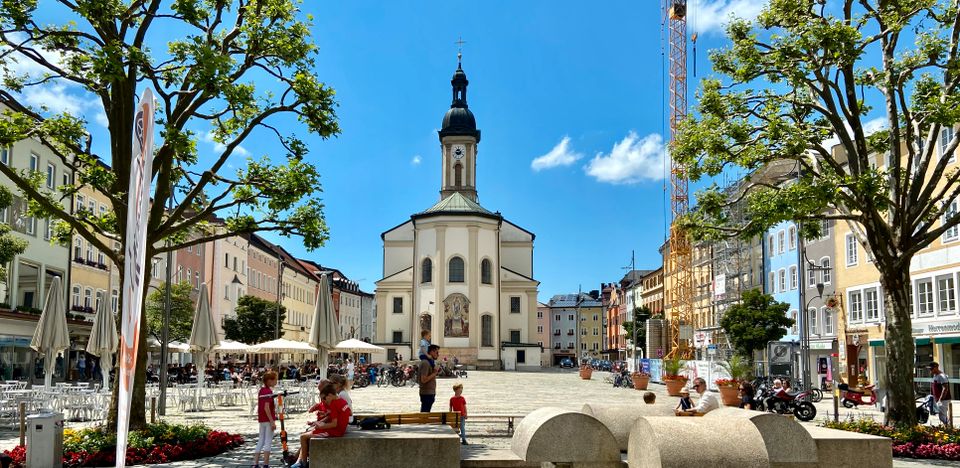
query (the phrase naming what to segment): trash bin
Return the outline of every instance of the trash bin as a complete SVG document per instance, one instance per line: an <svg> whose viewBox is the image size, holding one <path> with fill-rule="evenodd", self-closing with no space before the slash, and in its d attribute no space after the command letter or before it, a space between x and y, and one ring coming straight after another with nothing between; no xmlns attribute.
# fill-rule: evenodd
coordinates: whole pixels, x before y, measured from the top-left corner
<svg viewBox="0 0 960 468"><path fill-rule="evenodd" d="M26 416L27 433L26 444L26 467L42 467L61 468L63 455L63 432L64 426L63 413L41 413Z"/></svg>

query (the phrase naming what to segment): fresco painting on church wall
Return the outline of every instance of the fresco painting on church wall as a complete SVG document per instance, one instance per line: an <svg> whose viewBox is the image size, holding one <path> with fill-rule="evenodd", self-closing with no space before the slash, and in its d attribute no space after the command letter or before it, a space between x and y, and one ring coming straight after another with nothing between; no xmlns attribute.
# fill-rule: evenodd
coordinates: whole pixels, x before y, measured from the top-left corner
<svg viewBox="0 0 960 468"><path fill-rule="evenodd" d="M448 296L444 303L444 337L452 338L469 337L469 300L462 294L456 293Z"/></svg>

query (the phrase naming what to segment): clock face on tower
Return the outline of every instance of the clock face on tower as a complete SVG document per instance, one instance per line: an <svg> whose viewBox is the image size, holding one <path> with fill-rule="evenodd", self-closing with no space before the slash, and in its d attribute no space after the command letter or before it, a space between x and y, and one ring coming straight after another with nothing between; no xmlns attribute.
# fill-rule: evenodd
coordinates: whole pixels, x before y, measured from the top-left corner
<svg viewBox="0 0 960 468"><path fill-rule="evenodd" d="M453 158L457 160L461 160L466 154L466 150L465 146L457 144L453 146L452 151Z"/></svg>

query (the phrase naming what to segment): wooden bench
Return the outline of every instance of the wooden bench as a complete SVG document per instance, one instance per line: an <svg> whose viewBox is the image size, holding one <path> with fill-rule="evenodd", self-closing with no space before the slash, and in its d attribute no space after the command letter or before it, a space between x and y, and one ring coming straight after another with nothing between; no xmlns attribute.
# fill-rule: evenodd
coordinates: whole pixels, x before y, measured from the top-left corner
<svg viewBox="0 0 960 468"><path fill-rule="evenodd" d="M355 424L359 425L361 421L367 418L384 418L389 425L408 425L412 424L423 425L450 425L455 431L459 431L460 423L460 414L457 412L440 412L418 413L366 413L354 415Z"/></svg>
<svg viewBox="0 0 960 468"><path fill-rule="evenodd" d="M490 420L505 420L507 424L507 430L509 434L513 434L516 420L521 419L526 415L520 414L510 414L490 413L485 414L469 414L467 419L471 420L479 420L483 419Z"/></svg>

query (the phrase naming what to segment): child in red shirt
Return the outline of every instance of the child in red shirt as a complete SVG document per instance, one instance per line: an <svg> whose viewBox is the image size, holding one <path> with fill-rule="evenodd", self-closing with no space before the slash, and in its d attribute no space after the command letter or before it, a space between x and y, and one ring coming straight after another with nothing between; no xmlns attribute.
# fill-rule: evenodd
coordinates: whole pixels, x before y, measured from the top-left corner
<svg viewBox="0 0 960 468"><path fill-rule="evenodd" d="M278 377L276 373L271 371L266 373L263 377L263 386L258 393L258 399L257 403L258 409L259 436L255 451L255 458L252 467L259 467L261 452L263 455L263 466L268 467L273 435L273 433L276 429L276 409L274 400L272 396L272 388L276 385Z"/></svg>
<svg viewBox="0 0 960 468"><path fill-rule="evenodd" d="M336 388L333 384L328 384L320 390L321 401L329 413L325 420L309 423L313 430L301 434L300 439L301 445L298 460L291 468L302 468L307 465L309 454L309 439L317 437L341 437L345 434L349 420L352 415L352 410L345 400L338 397Z"/></svg>
<svg viewBox="0 0 960 468"><path fill-rule="evenodd" d="M461 414L460 427L459 425L460 431L461 443L466 446L468 443L465 437L465 421L467 418L466 400L462 395L463 385L457 382L453 387L455 394L450 400L449 407L450 405L450 412L457 412Z"/></svg>

